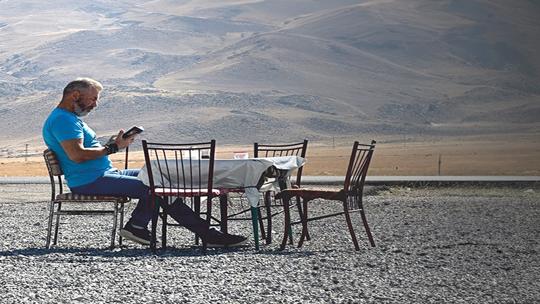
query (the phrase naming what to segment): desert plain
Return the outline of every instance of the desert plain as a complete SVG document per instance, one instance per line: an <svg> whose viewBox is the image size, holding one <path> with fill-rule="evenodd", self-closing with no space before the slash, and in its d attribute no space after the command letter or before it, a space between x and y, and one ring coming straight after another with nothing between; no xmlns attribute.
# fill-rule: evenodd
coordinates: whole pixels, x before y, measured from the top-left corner
<svg viewBox="0 0 540 304"><path fill-rule="evenodd" d="M438 137L423 138L393 137L372 138L378 141L368 175L377 176L426 176L441 175L470 176L487 175L540 176L540 141L537 134L513 134L453 137L449 138ZM372 137L363 136L339 138L325 141L309 141L307 153L307 162L304 168L304 175L317 176L344 176L354 140L358 140L362 143L369 143ZM0 154L0 176L46 176L47 172L41 154L44 148L44 144L37 143L28 154L22 148L10 155ZM246 151L252 156L253 147L249 145L226 145L218 142L217 158L231 159L236 151ZM141 168L145 160L138 141L129 153L129 168ZM112 156L113 161L118 168L123 168L125 154L121 152Z"/></svg>

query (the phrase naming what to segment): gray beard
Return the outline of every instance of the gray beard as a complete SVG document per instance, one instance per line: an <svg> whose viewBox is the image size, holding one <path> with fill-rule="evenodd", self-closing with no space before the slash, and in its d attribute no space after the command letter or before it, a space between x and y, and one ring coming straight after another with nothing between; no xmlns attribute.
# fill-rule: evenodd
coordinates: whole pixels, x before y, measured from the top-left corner
<svg viewBox="0 0 540 304"><path fill-rule="evenodd" d="M78 117L82 117L86 116L91 112L88 110L84 110L79 106L78 102L75 102L74 106L75 104L74 112Z"/></svg>

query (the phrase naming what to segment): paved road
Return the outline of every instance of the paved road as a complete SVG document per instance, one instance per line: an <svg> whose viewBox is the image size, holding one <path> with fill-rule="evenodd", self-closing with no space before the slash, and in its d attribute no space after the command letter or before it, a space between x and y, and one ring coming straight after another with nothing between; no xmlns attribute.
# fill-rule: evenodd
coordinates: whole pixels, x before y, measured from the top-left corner
<svg viewBox="0 0 540 304"><path fill-rule="evenodd" d="M439 184L443 183L454 184L469 184L473 183L494 184L529 184L540 183L540 176L368 176L366 180L368 184L377 185L386 185L411 184L415 183L422 184ZM0 184L49 184L49 178L47 177L0 177ZM318 184L323 185L342 184L344 180L344 176L304 176L302 180L304 184Z"/></svg>

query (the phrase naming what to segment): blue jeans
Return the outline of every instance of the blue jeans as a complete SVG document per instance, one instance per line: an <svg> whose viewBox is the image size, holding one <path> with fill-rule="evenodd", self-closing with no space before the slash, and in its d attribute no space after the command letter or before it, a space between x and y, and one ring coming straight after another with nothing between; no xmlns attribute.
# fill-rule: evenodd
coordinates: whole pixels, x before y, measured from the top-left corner
<svg viewBox="0 0 540 304"><path fill-rule="evenodd" d="M126 170L116 170L107 172L95 181L91 183L76 187L71 188L72 192L77 194L98 195L126 196L139 199L138 203L131 216L130 223L141 227L147 227L152 218L153 212L153 205L151 202L150 188L144 184L136 177L141 169L128 169ZM166 212L174 218L178 223L201 236L205 236L208 232L209 224L192 211L193 210L183 203L181 199L176 200L177 203L169 206L159 197L157 197L161 206L166 209Z"/></svg>
<svg viewBox="0 0 540 304"><path fill-rule="evenodd" d="M138 203L131 216L130 223L146 228L152 217L152 207L149 187L143 184L137 177L140 170L138 169L128 169L126 170L120 170L106 172L103 176L91 183L76 187L71 188L72 193L91 195L101 195L126 196L139 199Z"/></svg>

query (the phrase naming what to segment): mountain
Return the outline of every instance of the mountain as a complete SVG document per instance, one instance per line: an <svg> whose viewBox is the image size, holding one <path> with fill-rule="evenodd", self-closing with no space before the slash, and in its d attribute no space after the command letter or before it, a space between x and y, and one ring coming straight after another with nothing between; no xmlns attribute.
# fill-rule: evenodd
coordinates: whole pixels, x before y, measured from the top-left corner
<svg viewBox="0 0 540 304"><path fill-rule="evenodd" d="M136 1L128 0L72 1L0 0L0 142L6 145L39 144L42 121L60 99L62 89L68 81L79 76L94 77L105 85L99 108L86 119L100 135L113 134L117 129L139 124L145 126L147 138L174 141L215 139L224 143L250 143L254 141L287 141L305 138L320 139L336 136L458 136L475 134L538 133L540 129L540 38L540 1L430 0L362 1L285 0L178 1L170 0Z"/></svg>

